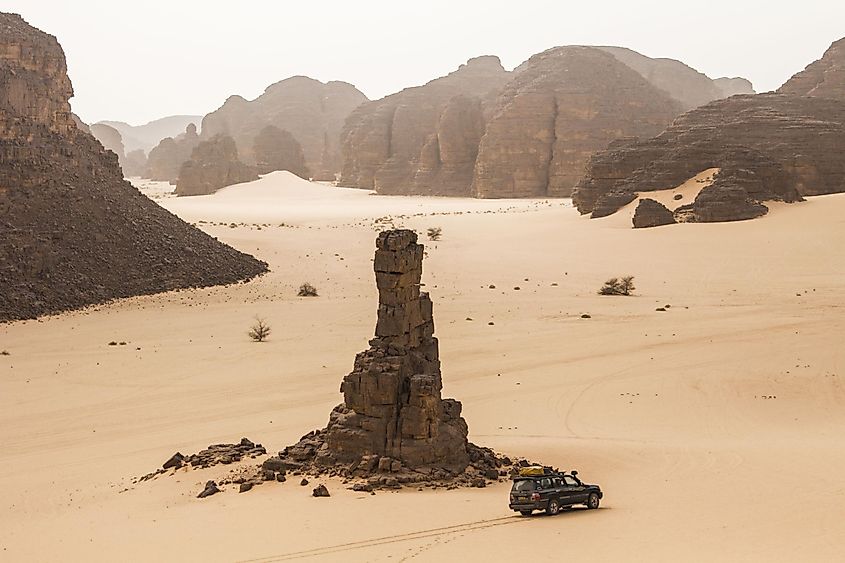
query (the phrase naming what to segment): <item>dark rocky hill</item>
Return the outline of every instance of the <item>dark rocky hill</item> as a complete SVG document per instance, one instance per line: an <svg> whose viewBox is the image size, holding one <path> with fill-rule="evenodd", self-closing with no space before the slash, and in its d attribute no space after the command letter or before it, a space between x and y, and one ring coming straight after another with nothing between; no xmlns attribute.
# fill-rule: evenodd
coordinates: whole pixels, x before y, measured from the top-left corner
<svg viewBox="0 0 845 563"><path fill-rule="evenodd" d="M104 149L94 137L77 127L72 117L68 101L74 92L67 74L64 54L56 38L31 27L18 15L0 13L0 321L31 318L119 298L185 288L238 282L266 272L266 264L221 243L161 208L123 179L116 155Z"/></svg>

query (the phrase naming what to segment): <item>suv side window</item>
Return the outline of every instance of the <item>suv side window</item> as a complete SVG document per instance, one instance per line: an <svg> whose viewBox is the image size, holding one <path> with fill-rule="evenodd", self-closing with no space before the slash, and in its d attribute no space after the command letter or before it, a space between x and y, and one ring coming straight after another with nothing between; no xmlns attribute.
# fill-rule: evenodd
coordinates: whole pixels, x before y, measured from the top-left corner
<svg viewBox="0 0 845 563"><path fill-rule="evenodd" d="M551 480L548 478L542 478L540 482L540 488L543 489L547 489L551 488Z"/></svg>
<svg viewBox="0 0 845 563"><path fill-rule="evenodd" d="M578 486L578 483L572 477L568 476L564 476L564 481L567 486Z"/></svg>
<svg viewBox="0 0 845 563"><path fill-rule="evenodd" d="M552 478L552 482L555 488L558 488L562 486L561 479L557 477Z"/></svg>

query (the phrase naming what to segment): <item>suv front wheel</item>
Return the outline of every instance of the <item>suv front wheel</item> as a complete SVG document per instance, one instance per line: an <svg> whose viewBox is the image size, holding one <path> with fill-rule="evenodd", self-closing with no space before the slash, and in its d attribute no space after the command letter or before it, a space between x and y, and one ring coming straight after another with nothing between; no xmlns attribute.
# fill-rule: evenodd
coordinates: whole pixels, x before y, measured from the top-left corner
<svg viewBox="0 0 845 563"><path fill-rule="evenodd" d="M598 494L592 492L589 496L586 504L589 509L596 509L599 507L600 501Z"/></svg>

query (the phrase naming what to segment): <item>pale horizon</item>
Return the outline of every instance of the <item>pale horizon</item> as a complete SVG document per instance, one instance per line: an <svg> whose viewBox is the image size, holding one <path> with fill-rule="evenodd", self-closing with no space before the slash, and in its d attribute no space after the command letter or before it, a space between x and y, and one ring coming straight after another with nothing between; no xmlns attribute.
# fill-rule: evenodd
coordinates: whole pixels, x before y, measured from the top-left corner
<svg viewBox="0 0 845 563"><path fill-rule="evenodd" d="M750 80L758 92L772 91L823 53L831 43L845 35L840 23L845 17L845 8L818 1L803 2L800 11L761 2L714 2L702 13L655 1L633 5L617 2L572 7L546 1L526 0L514 8L506 2L430 2L423 13L418 7L377 1L358 3L328 2L316 7L274 5L224 12L193 0L177 4L158 1L129 5L98 0L79 5L47 0L9 0L3 10L20 13L27 22L57 37L65 51L74 88L73 109L87 123L110 120L138 125L169 115L203 115L218 108L232 94L254 100L269 85L298 74L324 81L338 80L352 83L372 100L447 74L471 57L497 54L509 71L537 52L560 45L615 45L632 49L645 55L679 60L712 78L741 76Z"/></svg>

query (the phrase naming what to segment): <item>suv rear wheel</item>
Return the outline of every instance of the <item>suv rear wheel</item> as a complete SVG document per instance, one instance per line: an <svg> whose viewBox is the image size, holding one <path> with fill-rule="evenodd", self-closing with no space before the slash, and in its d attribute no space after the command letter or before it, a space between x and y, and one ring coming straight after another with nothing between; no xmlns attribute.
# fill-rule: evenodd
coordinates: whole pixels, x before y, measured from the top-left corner
<svg viewBox="0 0 845 563"><path fill-rule="evenodd" d="M546 514L551 515L555 515L559 512L560 508L558 499L553 498L549 500L546 510Z"/></svg>
<svg viewBox="0 0 845 563"><path fill-rule="evenodd" d="M530 516L532 513L532 511L530 510L521 510L520 513L524 516Z"/></svg>

